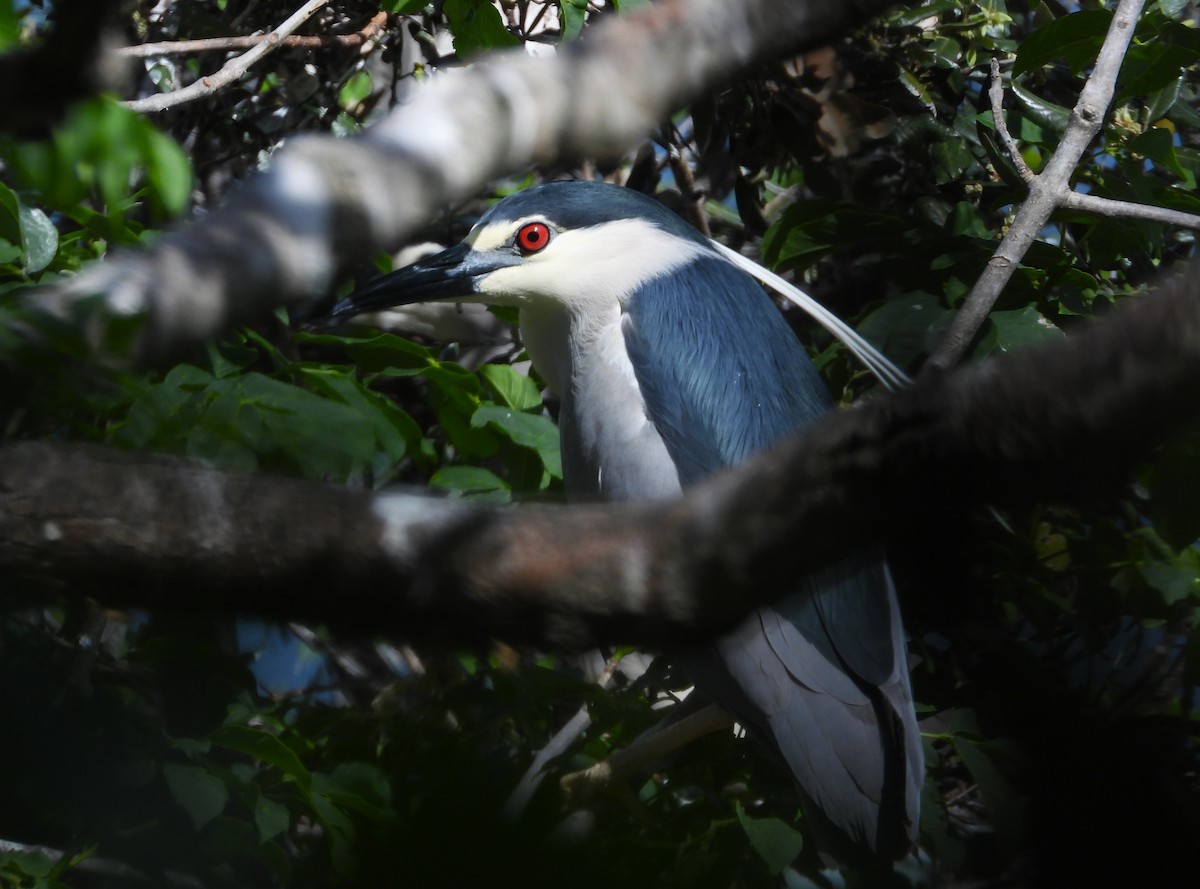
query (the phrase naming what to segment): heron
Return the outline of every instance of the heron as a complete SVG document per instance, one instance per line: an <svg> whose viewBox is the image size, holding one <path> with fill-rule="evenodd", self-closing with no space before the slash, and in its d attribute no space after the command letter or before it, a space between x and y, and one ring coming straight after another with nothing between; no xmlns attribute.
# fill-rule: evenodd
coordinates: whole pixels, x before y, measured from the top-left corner
<svg viewBox="0 0 1200 889"><path fill-rule="evenodd" d="M334 307L333 320L418 302L444 300L516 307L527 355L558 399L564 484L569 498L620 500L676 497L687 487L772 445L835 409L834 401L798 339L767 292L729 254L655 199L634 190L593 181L559 181L531 187L496 202L458 245L371 281ZM923 762L896 594L881 552L865 551L797 579L776 604L758 609L728 635L675 656L698 688L714 699L791 770L805 812L878 856L901 858L917 840Z"/></svg>

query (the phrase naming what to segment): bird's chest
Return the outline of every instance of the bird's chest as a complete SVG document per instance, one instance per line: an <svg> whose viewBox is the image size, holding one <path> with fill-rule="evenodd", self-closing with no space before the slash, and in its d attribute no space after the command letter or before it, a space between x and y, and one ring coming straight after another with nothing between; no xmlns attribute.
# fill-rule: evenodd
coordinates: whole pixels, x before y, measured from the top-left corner
<svg viewBox="0 0 1200 889"><path fill-rule="evenodd" d="M617 500L656 499L674 496L680 492L679 476L658 431L648 417L634 367L630 362L620 324L620 311L614 310L608 317L581 319L564 314L559 319L522 316L522 333L532 361L562 401L559 420L565 485L572 498Z"/></svg>

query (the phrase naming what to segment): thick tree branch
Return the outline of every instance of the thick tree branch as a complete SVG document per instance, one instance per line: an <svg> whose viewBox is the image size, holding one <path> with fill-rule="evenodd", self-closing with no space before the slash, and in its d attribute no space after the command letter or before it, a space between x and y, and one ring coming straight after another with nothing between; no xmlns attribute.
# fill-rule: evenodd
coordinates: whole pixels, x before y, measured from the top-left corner
<svg viewBox="0 0 1200 889"><path fill-rule="evenodd" d="M1054 211L1062 204L1065 195L1071 191L1070 180L1084 151L1101 128L1115 90L1116 79L1145 0L1120 0L1092 72L1081 92L1059 145L1041 173L1029 181L1029 194L1004 238L948 327L927 363L930 371L943 370L957 363L965 353L1025 254Z"/></svg>
<svg viewBox="0 0 1200 889"><path fill-rule="evenodd" d="M260 613L278 618L322 621L351 630L464 639L492 636L562 648L583 648L608 640L664 645L702 637L728 627L752 608L790 590L796 576L932 516L970 503L1093 496L1098 484L1118 479L1147 448L1196 412L1195 393L1200 386L1200 280L1192 273L1059 344L965 367L833 416L806 433L670 502L503 509L400 493L367 493L257 476L224 474L169 460L88 448L21 443L0 449L0 572L15 577L52 579L90 590L110 604Z"/></svg>
<svg viewBox="0 0 1200 889"><path fill-rule="evenodd" d="M441 207L472 195L496 177L551 159L616 156L641 140L676 109L760 61L827 40L886 7L884 0L781 2L774 0L662 0L639 14L611 18L552 59L531 59L518 52L439 77L361 139L308 138L295 141L277 154L271 171L240 192L227 206L186 231L162 239L146 251L126 253L90 268L70 283L41 296L43 306L70 318L84 299L99 295L95 342L102 342L105 317L145 316L147 323L140 340L146 360L163 360L234 325L261 321L278 305L300 305L327 295L342 267L397 247Z"/></svg>

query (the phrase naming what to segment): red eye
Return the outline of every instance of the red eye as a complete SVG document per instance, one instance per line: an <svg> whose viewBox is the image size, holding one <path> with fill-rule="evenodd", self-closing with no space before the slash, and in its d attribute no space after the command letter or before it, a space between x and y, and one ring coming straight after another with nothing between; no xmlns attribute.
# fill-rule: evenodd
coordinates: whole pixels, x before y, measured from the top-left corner
<svg viewBox="0 0 1200 889"><path fill-rule="evenodd" d="M523 225L516 234L516 244L523 253L528 254L538 252L546 247L550 239L550 230L546 224L539 222L534 222Z"/></svg>

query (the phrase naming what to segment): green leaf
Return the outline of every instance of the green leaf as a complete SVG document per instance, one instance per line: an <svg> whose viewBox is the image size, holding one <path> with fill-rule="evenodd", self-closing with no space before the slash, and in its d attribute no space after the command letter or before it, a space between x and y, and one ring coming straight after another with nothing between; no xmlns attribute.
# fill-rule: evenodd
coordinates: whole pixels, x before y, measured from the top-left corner
<svg viewBox="0 0 1200 889"><path fill-rule="evenodd" d="M365 99L370 96L373 89L373 85L371 77L367 71L361 70L352 75L341 88L338 95L338 102L341 107L347 109L352 109Z"/></svg>
<svg viewBox="0 0 1200 889"><path fill-rule="evenodd" d="M479 369L480 375L494 395L497 401L508 407L521 411L527 411L538 408L542 405L541 394L536 384L526 375L520 373L511 366L502 364L487 364Z"/></svg>
<svg viewBox="0 0 1200 889"><path fill-rule="evenodd" d="M288 808L279 802L260 795L255 802L254 811L254 817L260 841L264 843L287 830L291 823L291 817Z"/></svg>
<svg viewBox="0 0 1200 889"><path fill-rule="evenodd" d="M1195 64L1200 58L1200 32L1175 22L1167 22L1154 33L1153 38L1143 42L1133 41L1122 63L1119 81L1121 87L1118 102L1132 96L1149 95L1165 87L1179 78L1183 70Z"/></svg>
<svg viewBox="0 0 1200 889"><path fill-rule="evenodd" d="M196 830L200 830L222 812L229 798L228 788L223 780L199 766L174 764L165 764L162 770L173 798L188 813Z"/></svg>
<svg viewBox="0 0 1200 889"><path fill-rule="evenodd" d="M394 819L391 787L386 774L373 762L339 762L327 777L322 775L316 782L319 792L338 803L342 808L362 815L379 827L385 827L387 821Z"/></svg>
<svg viewBox="0 0 1200 889"><path fill-rule="evenodd" d="M8 262L23 257L22 267L25 274L33 274L45 268L55 256L58 248L58 230L42 210L29 207L16 192L0 182L0 237L15 248L19 244L19 250L13 255L4 257L3 261Z"/></svg>
<svg viewBox="0 0 1200 889"><path fill-rule="evenodd" d="M1043 130L1060 136L1065 130L1070 118L1070 111L1062 106L1046 101L1015 82L1011 86L1013 94L1017 99L1020 107L1025 116ZM1027 141L1045 142L1044 137L1037 138Z"/></svg>
<svg viewBox="0 0 1200 889"><path fill-rule="evenodd" d="M333 370L314 368L302 368L300 372L304 380L327 398L337 399L349 407L370 426L378 447L393 464L410 452L416 453L420 450L421 430L407 413L390 400L353 379Z"/></svg>
<svg viewBox="0 0 1200 889"><path fill-rule="evenodd" d="M482 405L471 417L471 426L477 428L487 425L504 433L513 443L535 451L541 459L547 471L555 478L562 478L560 443L558 429L550 420L543 416L518 412L495 405Z"/></svg>
<svg viewBox="0 0 1200 889"><path fill-rule="evenodd" d="M356 830L353 822L331 796L337 788L330 778L320 773L314 773L310 801L314 811L328 832L334 869L342 876L352 876L358 866L354 846Z"/></svg>
<svg viewBox="0 0 1200 889"><path fill-rule="evenodd" d="M973 161L974 157L967 143L961 139L944 139L935 143L932 148L932 156L936 164L936 170L935 181L941 185L957 180Z"/></svg>
<svg viewBox="0 0 1200 889"><path fill-rule="evenodd" d="M752 846L763 860L772 875L778 875L795 860L803 849L803 838L800 833L776 817L754 819L747 816L741 804L737 803L735 807L737 817Z"/></svg>
<svg viewBox="0 0 1200 889"><path fill-rule="evenodd" d="M1058 19L1039 29L1020 43L1012 74L1013 78L1058 59L1065 59L1074 71L1079 72L1093 63L1106 35L1112 16L1108 10L1099 9L1076 12Z"/></svg>
<svg viewBox="0 0 1200 889"><path fill-rule="evenodd" d="M22 250L6 239L0 238L0 264L14 263L22 257Z"/></svg>
<svg viewBox="0 0 1200 889"><path fill-rule="evenodd" d="M431 0L385 0L385 2L381 3L380 8L385 11L398 14L414 14L422 12L425 7L430 4Z"/></svg>
<svg viewBox="0 0 1200 889"><path fill-rule="evenodd" d="M142 149L148 185L160 211L171 217L182 215L189 205L194 177L190 159L179 144L168 136L148 124L143 132Z"/></svg>
<svg viewBox="0 0 1200 889"><path fill-rule="evenodd" d="M304 766L294 752L274 735L268 732L243 726L225 726L209 734L208 739L212 744L241 752L261 762L277 767L286 775L295 780L304 791L308 791L312 778L311 773Z"/></svg>
<svg viewBox="0 0 1200 889"><path fill-rule="evenodd" d="M93 212L80 204L87 200L98 201L104 216L88 223L95 226L106 220L110 227L104 238L134 242L137 230L123 221L123 215L136 201L139 190L146 183L154 209L176 214L186 206L191 186L191 164L179 146L148 122L110 97L99 97L76 103L49 140L13 144L6 149L8 163L22 187L38 191L45 203L79 218Z"/></svg>
<svg viewBox="0 0 1200 889"><path fill-rule="evenodd" d="M931 294L915 292L890 300L872 313L858 327L859 333L901 367L912 366L918 358L929 353L937 339L953 317L953 313L941 306L939 300Z"/></svg>
<svg viewBox="0 0 1200 889"><path fill-rule="evenodd" d="M492 471L482 467L463 465L441 467L431 477L429 481L430 486L446 489L462 495L487 494L509 491L509 485Z"/></svg>
<svg viewBox="0 0 1200 889"><path fill-rule="evenodd" d="M825 257L835 248L852 247L859 249L867 243L879 249L896 249L906 253L915 230L911 219L874 210L863 206L826 200L813 200L793 203L773 226L769 228L763 240L763 256L771 268L804 268Z"/></svg>
<svg viewBox="0 0 1200 889"><path fill-rule="evenodd" d="M1187 600L1200 589L1200 580L1194 558L1189 559L1185 556L1169 561L1148 561L1137 564L1137 570L1148 585L1161 594L1164 603L1171 605Z"/></svg>
<svg viewBox="0 0 1200 889"><path fill-rule="evenodd" d="M375 437L368 420L346 405L257 373L251 373L239 378L235 393L238 428L244 433L257 432L248 441L262 457L279 456L307 477L316 479L333 478L344 479L370 462L375 450Z"/></svg>
<svg viewBox="0 0 1200 889"><path fill-rule="evenodd" d="M1039 312L1035 306L1029 305L1021 309L993 311L988 318L995 329L995 347L997 351L1006 352L1047 341L1060 339L1063 335L1062 331Z"/></svg>
<svg viewBox="0 0 1200 889"><path fill-rule="evenodd" d="M1193 174L1182 166L1175 150L1174 140L1171 132L1163 128L1154 127L1128 141L1129 150L1149 158L1158 164L1170 170L1185 181Z"/></svg>
<svg viewBox="0 0 1200 889"><path fill-rule="evenodd" d="M0 50L4 50L17 43L21 34L21 18L18 14L16 6L11 0L0 3Z"/></svg>
<svg viewBox="0 0 1200 889"><path fill-rule="evenodd" d="M908 9L898 9L885 18L889 26L900 28L911 27L927 19L931 16L951 10L958 10L962 8L960 0L931 0L931 2L918 4Z"/></svg>
<svg viewBox="0 0 1200 889"><path fill-rule="evenodd" d="M57 229L42 210L28 207L22 202L18 208L22 248L24 255L23 268L26 274L33 274L42 270L52 261L58 249L59 240Z"/></svg>
<svg viewBox="0 0 1200 889"><path fill-rule="evenodd" d="M508 32L500 12L489 0L446 0L443 10L450 22L456 54L465 58L490 50L519 46L519 40Z"/></svg>
<svg viewBox="0 0 1200 889"><path fill-rule="evenodd" d="M577 38L582 29L585 22L587 11L587 0L559 0L559 5L562 23L562 37L564 41L571 41Z"/></svg>

